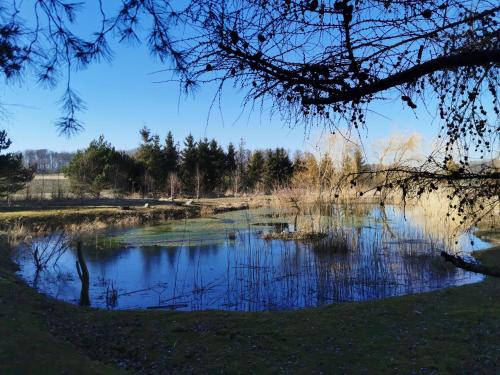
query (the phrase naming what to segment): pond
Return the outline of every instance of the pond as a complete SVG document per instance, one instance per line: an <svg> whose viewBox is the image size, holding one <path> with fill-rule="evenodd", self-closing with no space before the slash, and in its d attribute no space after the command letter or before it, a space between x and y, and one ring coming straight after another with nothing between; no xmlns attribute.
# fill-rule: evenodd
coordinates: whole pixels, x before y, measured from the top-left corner
<svg viewBox="0 0 500 375"><path fill-rule="evenodd" d="M90 276L90 300L93 307L120 309L143 308L159 308L189 311L211 309L251 311L295 309L348 301L368 300L428 291L482 280L481 276L458 269L444 262L439 255L442 249L452 252L459 250L466 256L470 251L484 248L489 245L470 234L453 236L439 219L413 209L359 205L355 206L334 206L309 211L296 217L292 211L278 212L269 208L228 212L208 218L179 220L153 225L121 229L100 230L80 237ZM76 260L75 239L63 233L55 233L18 245L14 258L20 266L20 276L41 292L58 299L78 304L81 286L75 265ZM325 238L309 241L265 240L265 234L276 231L294 231L296 226L303 229L320 230L328 234ZM43 269L37 273L33 257L34 248L45 261Z"/></svg>

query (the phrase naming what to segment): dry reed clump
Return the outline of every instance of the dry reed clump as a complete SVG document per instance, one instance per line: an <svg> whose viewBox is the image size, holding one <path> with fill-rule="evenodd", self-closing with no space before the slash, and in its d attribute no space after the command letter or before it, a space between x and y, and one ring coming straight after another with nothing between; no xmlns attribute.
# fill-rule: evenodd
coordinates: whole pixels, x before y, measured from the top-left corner
<svg viewBox="0 0 500 375"><path fill-rule="evenodd" d="M318 253L324 252L347 253L351 250L355 249L359 246L357 238L353 236L349 236L347 232L343 230L339 229L335 229L323 240L316 243L313 249Z"/></svg>
<svg viewBox="0 0 500 375"><path fill-rule="evenodd" d="M205 217L209 217L215 214L233 211L248 209L250 205L246 202L240 202L236 203L231 203L225 204L211 205L201 204L200 211L200 216Z"/></svg>
<svg viewBox="0 0 500 375"><path fill-rule="evenodd" d="M141 216L126 216L124 217L113 218L105 219L98 219L85 221L78 223L67 224L63 227L68 231L73 232L92 232L92 231L105 229L111 227L131 227L143 224L144 223L155 219Z"/></svg>
<svg viewBox="0 0 500 375"><path fill-rule="evenodd" d="M202 206L200 210L200 216L203 217L209 217L214 215L215 213L214 208L209 206Z"/></svg>
<svg viewBox="0 0 500 375"><path fill-rule="evenodd" d="M267 232L262 234L262 238L265 240L273 240L294 241L318 241L323 239L327 237L327 233L319 232L313 232L299 231L297 232Z"/></svg>
<svg viewBox="0 0 500 375"><path fill-rule="evenodd" d="M429 236L433 238L443 238L446 246L455 253L459 253L463 250L459 248L457 240L461 235L471 230L469 223L461 222L453 218L453 214L450 214L450 205L453 205L457 202L454 200L450 201L446 196L448 191L428 193L417 199L412 200L407 206L411 205L412 209L404 212L407 220L419 226Z"/></svg>
<svg viewBox="0 0 500 375"><path fill-rule="evenodd" d="M342 221L343 215L342 210L336 210L340 202L335 202L328 199L324 196L318 196L314 199L309 199L314 196L306 196L302 195L300 190L288 188L284 189L276 190L271 203L275 218L283 218L283 221L288 221L293 224L293 231L304 233L326 233L343 225Z"/></svg>
<svg viewBox="0 0 500 375"><path fill-rule="evenodd" d="M5 232L6 233L8 242L11 243L25 242L25 241L30 239L32 231L27 228L24 224L19 222L15 222L13 225L9 226Z"/></svg>
<svg viewBox="0 0 500 375"><path fill-rule="evenodd" d="M274 190L272 196L271 203L271 207L279 209L281 207L293 208L314 205L319 206L323 205L342 204L370 204L379 203L382 198L378 195L365 195L361 196L359 193L369 188L365 186L360 186L348 188L336 185L332 186L327 189L313 186L308 188L293 186L287 187L281 187ZM386 194L384 197L384 202L398 204L402 202L398 194Z"/></svg>
<svg viewBox="0 0 500 375"><path fill-rule="evenodd" d="M99 220L95 220L91 221L86 221L79 223L74 223L65 225L65 229L71 232L88 232L100 229L104 229L108 226L107 223L105 223Z"/></svg>

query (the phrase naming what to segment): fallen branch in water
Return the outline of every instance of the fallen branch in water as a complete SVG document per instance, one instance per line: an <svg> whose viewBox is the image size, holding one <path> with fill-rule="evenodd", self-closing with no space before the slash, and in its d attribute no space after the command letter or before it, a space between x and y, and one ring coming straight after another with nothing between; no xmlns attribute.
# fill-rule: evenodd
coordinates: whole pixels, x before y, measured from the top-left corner
<svg viewBox="0 0 500 375"><path fill-rule="evenodd" d="M173 310L175 309L184 308L188 307L188 304L182 303L177 304L160 305L154 306L148 306L147 309L169 309Z"/></svg>
<svg viewBox="0 0 500 375"><path fill-rule="evenodd" d="M452 255L442 250L441 255L445 261L450 262L457 267L465 270L489 276L500 277L500 269L496 268L492 268L484 266L484 265L467 262L459 256Z"/></svg>

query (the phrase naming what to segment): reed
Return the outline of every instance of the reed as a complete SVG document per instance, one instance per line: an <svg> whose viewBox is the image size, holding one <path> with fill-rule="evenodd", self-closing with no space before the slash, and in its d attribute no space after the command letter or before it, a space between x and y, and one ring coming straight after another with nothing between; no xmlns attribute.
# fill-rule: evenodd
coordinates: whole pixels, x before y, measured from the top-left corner
<svg viewBox="0 0 500 375"><path fill-rule="evenodd" d="M321 228L321 236L307 241L297 237L292 241L283 241L286 237L264 241L253 223L267 221L270 229L276 223L288 222L292 229L295 211L285 206L283 211L271 209L256 211L255 216L246 211L241 216L242 222L227 219L220 243L203 245L203 241L194 240L192 229L187 228L173 249L155 248L119 249L112 263L130 251L143 253L142 259L152 266L163 259L169 260L161 265L168 268L165 280L151 275L152 284L146 287L139 286L134 290L124 290L117 280L108 277L107 283L93 283L94 293L100 291L102 298L91 298L96 305L111 308L133 306L190 310L219 309L252 311L261 310L292 309L338 302L379 298L436 289L445 286L473 280L467 273L442 263L438 251L451 245L447 238L429 230L425 223L404 221L399 208L370 206L355 204L331 205L310 205L300 206L301 212L297 221L302 228ZM87 255L106 258L118 244L112 243L106 252L87 251ZM220 251L225 258L216 258L216 266L206 262ZM419 213L407 211L406 215L418 217ZM95 244L99 247L106 242L104 237ZM88 241L85 246L94 246Z"/></svg>

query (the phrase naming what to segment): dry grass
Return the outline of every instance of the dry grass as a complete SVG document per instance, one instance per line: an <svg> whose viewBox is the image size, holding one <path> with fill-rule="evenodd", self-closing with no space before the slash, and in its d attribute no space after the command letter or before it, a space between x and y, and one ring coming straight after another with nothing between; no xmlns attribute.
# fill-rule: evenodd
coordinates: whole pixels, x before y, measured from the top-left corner
<svg viewBox="0 0 500 375"><path fill-rule="evenodd" d="M36 200L59 199L63 199L72 197L69 180L62 174L51 174L45 175L41 174L37 174L31 182L23 189L14 194L10 199L17 200Z"/></svg>
<svg viewBox="0 0 500 375"><path fill-rule="evenodd" d="M148 223L159 222L172 219L189 218L203 216L210 216L216 213L250 208L249 200L245 200L229 198L219 198L217 199L203 199L188 206L184 204L187 200L178 200L171 202L148 200L99 200L53 201L48 205L26 202L17 206L0 208L0 230L7 231L12 238L21 238L33 232L40 232L48 229L61 228L72 231L79 231L83 232L111 226L133 226ZM252 207L258 207L265 201L259 198L251 201ZM144 202L148 203L148 207L144 207ZM128 209L123 209L124 205Z"/></svg>

